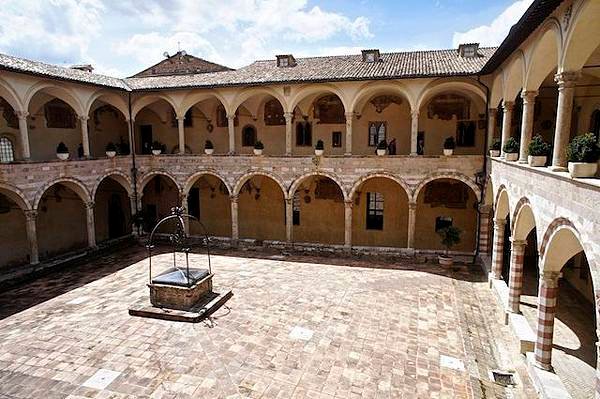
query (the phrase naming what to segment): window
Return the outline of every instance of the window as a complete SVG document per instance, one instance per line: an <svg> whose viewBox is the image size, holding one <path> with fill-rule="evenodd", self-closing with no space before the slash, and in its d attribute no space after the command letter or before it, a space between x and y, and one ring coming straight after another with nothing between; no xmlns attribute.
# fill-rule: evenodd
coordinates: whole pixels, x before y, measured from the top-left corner
<svg viewBox="0 0 600 399"><path fill-rule="evenodd" d="M76 115L72 108L65 102L59 99L54 99L44 104L44 110L46 122L46 126L49 128L53 128L76 129Z"/></svg>
<svg viewBox="0 0 600 399"><path fill-rule="evenodd" d="M296 146L312 146L312 131L311 133L312 128L310 123L306 121L296 123Z"/></svg>
<svg viewBox="0 0 600 399"><path fill-rule="evenodd" d="M336 148L338 147L342 147L342 132L338 131L334 131L333 133L332 131L332 147Z"/></svg>
<svg viewBox="0 0 600 399"><path fill-rule="evenodd" d="M265 125L272 126L281 125L285 125L286 121L284 115L283 107L277 99L273 99L266 102L264 108L264 119Z"/></svg>
<svg viewBox="0 0 600 399"><path fill-rule="evenodd" d="M277 55L277 66L280 67L292 67L296 65L296 61L292 54L288 54L286 55Z"/></svg>
<svg viewBox="0 0 600 399"><path fill-rule="evenodd" d="M369 50L362 50L362 57L363 61L368 63L372 63L380 61L380 53L378 49L371 49Z"/></svg>
<svg viewBox="0 0 600 399"><path fill-rule="evenodd" d="M476 124L474 121L462 121L457 123L457 130L456 134L457 140L457 145L464 147L471 147L475 146L475 142Z"/></svg>
<svg viewBox="0 0 600 399"><path fill-rule="evenodd" d="M450 227L452 226L453 222L452 218L443 216L441 216L436 218L435 227L435 231L437 232L445 228Z"/></svg>
<svg viewBox="0 0 600 399"><path fill-rule="evenodd" d="M383 221L384 199L382 193L372 192L367 192L367 198L366 225L366 230L383 230Z"/></svg>
<svg viewBox="0 0 600 399"><path fill-rule="evenodd" d="M293 197L292 205L293 211L293 225L300 225L300 192L296 191Z"/></svg>
<svg viewBox="0 0 600 399"><path fill-rule="evenodd" d="M368 146L376 146L382 140L386 140L386 122L369 122L369 129Z"/></svg>
<svg viewBox="0 0 600 399"><path fill-rule="evenodd" d="M242 129L242 146L248 147L252 147L255 145L256 141L256 130L254 126L250 125L247 126Z"/></svg>
<svg viewBox="0 0 600 399"><path fill-rule="evenodd" d="M5 137L0 137L0 163L8 163L14 161L14 147L12 142L9 138Z"/></svg>

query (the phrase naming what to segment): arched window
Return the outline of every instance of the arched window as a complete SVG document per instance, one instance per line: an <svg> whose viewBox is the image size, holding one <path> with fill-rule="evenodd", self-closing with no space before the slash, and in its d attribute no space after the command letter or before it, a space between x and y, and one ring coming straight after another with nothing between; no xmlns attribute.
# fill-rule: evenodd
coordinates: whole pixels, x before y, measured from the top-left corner
<svg viewBox="0 0 600 399"><path fill-rule="evenodd" d="M8 163L14 161L14 146L11 140L7 137L3 136L4 137L0 137L0 163Z"/></svg>
<svg viewBox="0 0 600 399"><path fill-rule="evenodd" d="M273 126L286 124L283 107L277 99L271 99L265 103L264 110L264 119L265 125Z"/></svg>
<svg viewBox="0 0 600 399"><path fill-rule="evenodd" d="M592 113L590 128L590 131L594 133L596 136L599 142L600 142L600 110L598 109Z"/></svg>
<svg viewBox="0 0 600 399"><path fill-rule="evenodd" d="M304 121L296 123L296 146L312 146L312 130L311 125L308 121Z"/></svg>
<svg viewBox="0 0 600 399"><path fill-rule="evenodd" d="M345 122L344 108L340 98L335 95L327 95L320 98L315 102L314 113L315 119L319 119L319 123L334 124L344 124Z"/></svg>
<svg viewBox="0 0 600 399"><path fill-rule="evenodd" d="M251 125L248 125L243 128L242 133L242 146L251 147L255 145L257 136L255 127Z"/></svg>
<svg viewBox="0 0 600 399"><path fill-rule="evenodd" d="M49 128L53 128L76 129L76 115L72 108L65 102L57 98L56 98L44 104L44 110L46 122L46 126Z"/></svg>
<svg viewBox="0 0 600 399"><path fill-rule="evenodd" d="M369 122L369 137L368 142L369 146L377 146L379 142L386 139L386 122L380 121L378 122Z"/></svg>

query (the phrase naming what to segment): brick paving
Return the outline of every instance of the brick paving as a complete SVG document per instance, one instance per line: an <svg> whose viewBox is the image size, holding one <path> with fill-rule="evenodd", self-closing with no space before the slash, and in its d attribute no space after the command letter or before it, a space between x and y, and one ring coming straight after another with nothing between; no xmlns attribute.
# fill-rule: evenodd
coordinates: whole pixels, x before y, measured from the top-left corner
<svg viewBox="0 0 600 399"><path fill-rule="evenodd" d="M432 264L405 264L377 259L348 259L233 252L214 256L215 288L231 287L235 296L209 322L190 324L131 317L127 312L128 306L147 294L147 266L142 249L135 248L99 258L0 293L0 398L114 398L137 397L166 398L457 398L528 398L536 396L524 372L523 358L515 353L516 344L510 340L509 329L501 323L502 313L478 267L462 265L449 271ZM518 385L507 389L489 381L489 369L514 369ZM171 256L161 254L159 264L166 264Z"/></svg>

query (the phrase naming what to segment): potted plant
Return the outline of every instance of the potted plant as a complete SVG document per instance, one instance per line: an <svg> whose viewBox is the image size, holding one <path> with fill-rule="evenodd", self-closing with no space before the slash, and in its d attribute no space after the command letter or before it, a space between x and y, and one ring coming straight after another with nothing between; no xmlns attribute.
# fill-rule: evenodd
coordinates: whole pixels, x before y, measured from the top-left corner
<svg viewBox="0 0 600 399"><path fill-rule="evenodd" d="M60 142L56 149L56 152L58 159L63 160L67 160L69 157L69 151L67 146L62 142Z"/></svg>
<svg viewBox="0 0 600 399"><path fill-rule="evenodd" d="M505 158L507 161L511 161L513 162L518 160L519 154L519 144L514 137L510 137L506 142L503 147L503 150L505 154Z"/></svg>
<svg viewBox="0 0 600 399"><path fill-rule="evenodd" d="M154 141L152 144L152 154L155 155L160 155L162 152L163 144L158 141Z"/></svg>
<svg viewBox="0 0 600 399"><path fill-rule="evenodd" d="M529 144L528 149L528 165L535 167L541 167L546 166L547 158L550 153L551 146L543 140L542 135L536 135Z"/></svg>
<svg viewBox="0 0 600 399"><path fill-rule="evenodd" d="M594 133L587 133L583 135L577 136L569 143L567 148L568 166L569 172L572 178L592 177L596 174L598 167L598 160L600 157L600 148L598 145L597 138Z"/></svg>
<svg viewBox="0 0 600 399"><path fill-rule="evenodd" d="M489 152L490 156L493 157L498 157L500 156L501 148L501 144L500 140L495 140L490 147Z"/></svg>
<svg viewBox="0 0 600 399"><path fill-rule="evenodd" d="M257 155L262 155L264 148L264 144L259 140L255 142L254 149L254 154Z"/></svg>
<svg viewBox="0 0 600 399"><path fill-rule="evenodd" d="M110 142L106 145L105 150L107 157L111 158L115 157L117 153L117 149L116 145L112 142Z"/></svg>
<svg viewBox="0 0 600 399"><path fill-rule="evenodd" d="M318 156L322 156L324 152L324 143L322 140L318 140L315 147L315 155Z"/></svg>
<svg viewBox="0 0 600 399"><path fill-rule="evenodd" d="M449 251L453 246L458 244L460 241L461 230L453 226L449 226L442 229L437 232L441 239L441 243L446 249L444 255L439 255L438 259L440 264L444 266L453 266L453 257L449 255Z"/></svg>
<svg viewBox="0 0 600 399"><path fill-rule="evenodd" d="M387 143L385 139L380 141L379 142L377 145L376 152L378 156L384 156L386 153L387 147Z"/></svg>
<svg viewBox="0 0 600 399"><path fill-rule="evenodd" d="M214 148L213 144L210 140L206 140L204 150L205 154L210 155L214 152Z"/></svg>
<svg viewBox="0 0 600 399"><path fill-rule="evenodd" d="M445 156L449 156L453 155L453 152L456 146L455 142L454 137L447 137L444 142L443 149L443 153Z"/></svg>

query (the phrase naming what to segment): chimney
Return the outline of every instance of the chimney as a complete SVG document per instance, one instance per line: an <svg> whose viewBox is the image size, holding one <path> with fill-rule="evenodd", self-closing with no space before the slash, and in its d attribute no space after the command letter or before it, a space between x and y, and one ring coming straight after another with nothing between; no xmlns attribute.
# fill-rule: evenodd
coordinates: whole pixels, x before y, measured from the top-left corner
<svg viewBox="0 0 600 399"><path fill-rule="evenodd" d="M69 68L83 71L90 73L92 73L94 68L93 67L91 64L82 64L78 65L74 65Z"/></svg>

